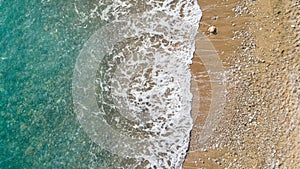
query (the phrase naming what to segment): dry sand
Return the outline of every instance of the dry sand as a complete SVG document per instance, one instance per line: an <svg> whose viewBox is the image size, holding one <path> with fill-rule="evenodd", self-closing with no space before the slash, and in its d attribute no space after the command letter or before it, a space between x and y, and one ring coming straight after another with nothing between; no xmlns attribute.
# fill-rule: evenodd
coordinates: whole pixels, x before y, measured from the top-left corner
<svg viewBox="0 0 300 169"><path fill-rule="evenodd" d="M241 1L235 0L199 0L203 14L199 32L204 32L198 39L193 65L191 67L194 77L192 85L192 91L195 96L193 103L193 117L195 121L191 136L190 148L184 165L185 169L203 168L300 168L300 70L300 0L245 0ZM218 34L214 35L206 32L210 24L216 26ZM226 81L219 81L224 74ZM213 76L216 71L219 76ZM216 54L220 59L215 59ZM210 64L214 60L216 64ZM216 49L214 53L212 46ZM221 63L223 67L219 68Z"/></svg>

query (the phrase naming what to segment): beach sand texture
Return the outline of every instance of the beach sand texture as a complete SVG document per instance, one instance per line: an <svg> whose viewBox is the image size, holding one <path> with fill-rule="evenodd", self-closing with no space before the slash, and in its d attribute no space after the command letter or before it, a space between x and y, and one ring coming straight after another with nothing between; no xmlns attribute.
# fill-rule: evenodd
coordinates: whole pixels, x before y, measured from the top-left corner
<svg viewBox="0 0 300 169"><path fill-rule="evenodd" d="M191 67L194 79L192 86L192 91L195 96L193 102L193 117L195 121L191 136L190 148L183 168L191 169L198 168L300 168L300 80L300 0L254 0L250 1L224 0L199 0L203 14L199 31L204 36L198 36L194 61ZM218 70L208 66L208 62L199 56L204 54L208 57L217 55L223 67ZM217 85L211 75L211 69L224 73L226 80L223 85ZM209 138L203 138L205 124L213 112L217 115L211 130L207 130ZM217 53L205 52L201 49L211 49L210 44L202 38L207 37L215 49ZM217 34L208 34L207 28L212 25L217 27ZM224 104L220 105L223 99L214 100L217 95L224 96ZM218 110L223 108L220 114L215 113L214 106Z"/></svg>

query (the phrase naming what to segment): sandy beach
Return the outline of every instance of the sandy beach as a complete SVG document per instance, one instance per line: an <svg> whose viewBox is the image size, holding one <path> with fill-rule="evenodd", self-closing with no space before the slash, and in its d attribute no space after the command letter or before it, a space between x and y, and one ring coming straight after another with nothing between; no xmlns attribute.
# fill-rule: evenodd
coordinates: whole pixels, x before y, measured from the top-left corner
<svg viewBox="0 0 300 169"><path fill-rule="evenodd" d="M194 95L192 115L194 119L194 125L191 134L190 148L183 167L187 169L203 168L300 168L300 86L299 82L300 72L300 2L296 0L265 0L240 1L234 0L199 0L198 2L204 14L200 23L198 42L196 39L196 53L191 68L193 76L192 91ZM207 31L210 26L215 26L218 34L211 34ZM225 76L226 81L220 81L220 77L212 76L215 74ZM211 64L214 60L215 65Z"/></svg>

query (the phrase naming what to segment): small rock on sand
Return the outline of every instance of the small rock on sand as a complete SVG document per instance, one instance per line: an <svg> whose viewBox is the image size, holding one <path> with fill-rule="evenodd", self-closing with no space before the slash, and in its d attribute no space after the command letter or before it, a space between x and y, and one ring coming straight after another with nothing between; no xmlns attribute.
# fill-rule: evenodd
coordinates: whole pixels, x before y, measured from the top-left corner
<svg viewBox="0 0 300 169"><path fill-rule="evenodd" d="M217 28L215 26L211 26L208 28L208 32L211 34L217 34Z"/></svg>

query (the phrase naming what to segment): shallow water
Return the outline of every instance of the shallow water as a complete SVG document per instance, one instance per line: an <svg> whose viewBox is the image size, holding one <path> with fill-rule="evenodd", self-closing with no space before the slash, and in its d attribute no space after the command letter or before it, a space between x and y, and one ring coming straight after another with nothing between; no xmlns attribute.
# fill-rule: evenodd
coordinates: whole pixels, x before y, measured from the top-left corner
<svg viewBox="0 0 300 169"><path fill-rule="evenodd" d="M0 1L0 55L0 139L0 168L115 168L127 166L146 166L150 167L163 165L156 160L152 161L151 154L141 160L143 153L138 157L128 154L118 153L119 149L112 151L108 144L110 140L105 140L104 146L87 131L79 116L80 112L76 111L76 92L74 95L74 74L76 75L75 65L79 63L78 61L83 51L93 48L86 46L99 30L112 25L116 21L147 11L152 13L160 12L167 8L171 9L163 12L169 18L173 18L165 22L164 29L170 27L172 23L168 21L178 21L175 14L180 14L179 3L140 2L122 1L49 1ZM164 38L172 37L167 41L172 42L179 41L183 44L180 51L173 45L172 51L179 51L174 62L182 62L182 70L186 70L193 51L193 31L197 29L197 25L187 36L180 34L176 37L160 34L161 30L149 29L140 29ZM139 118L143 116L145 121L159 119L160 113L156 111L152 111L147 119L143 113L139 115L120 113L128 119L140 123ZM187 25L182 26L196 25L202 14L196 13L200 16L189 16L191 20L186 20ZM178 86L179 91L189 91L188 83L183 83ZM179 166L185 154L181 154L178 160L168 166ZM145 20L146 26L152 27L156 21ZM189 95L182 103L184 108L190 103ZM118 104L118 91L116 87L114 102ZM196 9L197 5L187 4L187 9ZM114 76L121 73L125 66L116 70ZM163 64L155 64L162 61L157 61L151 64L165 67L167 62ZM180 138L187 146L188 140L188 134L185 138ZM172 108L172 102L183 97L179 97L167 102ZM189 116L188 106L187 111L177 110L182 113ZM157 147L155 140L151 144L154 151ZM96 66L100 72L103 68L101 64ZM190 128L185 128L183 133L189 133ZM183 153L187 147L183 147L179 152ZM165 82L165 89L171 83ZM189 79L189 74L181 76ZM162 155L168 159L170 155ZM160 107L166 103L162 101ZM156 155L165 152L156 152ZM142 164L136 162L142 160ZM181 56L185 57L179 61ZM186 42L181 39L188 39ZM153 128L152 132L158 129ZM160 52L162 56L165 52ZM156 90L158 95L160 90ZM190 125L188 121L185 125Z"/></svg>

